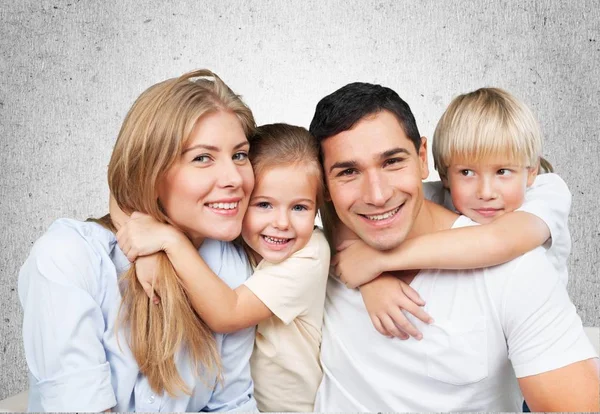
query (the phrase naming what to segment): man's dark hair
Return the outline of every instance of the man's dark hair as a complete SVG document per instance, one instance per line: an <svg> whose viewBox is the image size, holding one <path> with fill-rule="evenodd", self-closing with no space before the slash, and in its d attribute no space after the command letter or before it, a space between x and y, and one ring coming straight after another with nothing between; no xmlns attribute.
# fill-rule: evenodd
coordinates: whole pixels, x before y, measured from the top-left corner
<svg viewBox="0 0 600 414"><path fill-rule="evenodd" d="M358 122L367 116L386 110L392 113L396 118L407 136L411 140L418 152L421 143L420 134L410 107L396 92L389 88L367 83L358 82L348 84L320 100L316 107L315 113L311 123L309 131L315 136L319 143L332 136L350 129Z"/></svg>

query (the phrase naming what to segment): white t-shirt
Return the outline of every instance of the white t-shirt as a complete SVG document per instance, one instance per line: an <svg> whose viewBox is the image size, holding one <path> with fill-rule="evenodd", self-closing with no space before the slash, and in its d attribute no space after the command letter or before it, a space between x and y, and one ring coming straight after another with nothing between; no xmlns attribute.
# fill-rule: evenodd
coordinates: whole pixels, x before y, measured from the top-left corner
<svg viewBox="0 0 600 414"><path fill-rule="evenodd" d="M309 412L313 410L316 391L323 375L319 361L319 351L321 343L324 301L330 261L330 249L322 230L315 229L307 245L284 261L276 264L262 260L245 284L273 313L272 317L258 324L255 345L251 360L251 371L255 387L255 396L259 410L268 412L293 411Z"/></svg>
<svg viewBox="0 0 600 414"><path fill-rule="evenodd" d="M560 280L567 286L568 274L567 263L571 248L571 238L568 226L568 218L571 206L571 194L566 184L557 174L551 173L537 175L532 185L527 189L524 202L516 211L524 211L535 215L544 221L550 230L551 237L543 246L549 261L559 274ZM422 183L425 198L452 211L456 211L450 193L440 181Z"/></svg>
<svg viewBox="0 0 600 414"><path fill-rule="evenodd" d="M333 277L329 277L325 307L321 359L324 375L317 394L315 411L520 411L523 399L516 378L542 373L596 356L563 284L540 247L514 260L498 266L473 270L422 270L411 283L427 303L425 309L436 321L428 326L407 313L408 318L423 334L423 341L391 339L379 334L373 327L359 291L348 289ZM452 227L477 224L462 215Z"/></svg>

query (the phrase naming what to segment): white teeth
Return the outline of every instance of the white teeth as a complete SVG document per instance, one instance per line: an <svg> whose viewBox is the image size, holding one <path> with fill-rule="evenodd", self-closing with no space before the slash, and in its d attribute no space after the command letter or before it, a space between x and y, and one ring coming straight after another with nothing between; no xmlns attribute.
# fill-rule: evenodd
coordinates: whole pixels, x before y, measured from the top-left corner
<svg viewBox="0 0 600 414"><path fill-rule="evenodd" d="M394 215L398 212L401 206L400 206L395 209L391 211L382 214L376 215L362 215L372 221L378 221L386 219L393 216Z"/></svg>
<svg viewBox="0 0 600 414"><path fill-rule="evenodd" d="M207 203L208 207L215 209L222 209L229 210L237 208L238 204L238 202L234 202L232 203Z"/></svg>
<svg viewBox="0 0 600 414"><path fill-rule="evenodd" d="M269 242L269 243L278 244L283 244L287 243L287 242L292 239L282 238L276 238L269 236L263 236L265 240Z"/></svg>

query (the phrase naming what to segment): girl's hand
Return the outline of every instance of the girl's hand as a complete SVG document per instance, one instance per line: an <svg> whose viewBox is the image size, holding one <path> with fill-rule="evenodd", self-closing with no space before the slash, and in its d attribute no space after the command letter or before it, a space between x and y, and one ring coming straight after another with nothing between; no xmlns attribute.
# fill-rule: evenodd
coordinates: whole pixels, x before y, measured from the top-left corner
<svg viewBox="0 0 600 414"><path fill-rule="evenodd" d="M130 262L134 262L139 256L146 256L161 251L165 251L169 247L186 237L171 225L159 222L150 216L139 212L134 212L129 220L122 224L117 233L117 239L119 246Z"/></svg>
<svg viewBox="0 0 600 414"><path fill-rule="evenodd" d="M379 265L382 261L381 257L382 253L359 240L347 240L337 247L338 252L332 259L331 264L334 268L334 273L349 288L356 288L376 278L382 271Z"/></svg>
<svg viewBox="0 0 600 414"><path fill-rule="evenodd" d="M160 296L156 293L159 280L158 275L159 263L157 254L151 254L153 255L138 257L135 263L136 277L147 295L154 304L158 304L160 301Z"/></svg>
<svg viewBox="0 0 600 414"><path fill-rule="evenodd" d="M404 340L411 336L418 340L422 340L422 333L408 320L402 311L406 311L427 324L433 323L432 317L421 308L426 304L418 293L406 283L394 276L384 273L376 279L361 286L360 291L372 322L376 330L383 335L390 337L397 337Z"/></svg>

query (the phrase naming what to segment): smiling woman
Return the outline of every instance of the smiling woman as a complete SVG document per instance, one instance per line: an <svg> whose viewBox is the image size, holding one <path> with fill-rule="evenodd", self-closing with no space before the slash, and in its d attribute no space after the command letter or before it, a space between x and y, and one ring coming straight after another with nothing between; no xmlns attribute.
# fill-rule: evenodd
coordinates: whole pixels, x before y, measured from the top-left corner
<svg viewBox="0 0 600 414"><path fill-rule="evenodd" d="M153 307L136 277L136 265L131 265L117 244L115 216L108 215L85 222L67 219L57 220L35 244L20 273L19 294L24 311L23 334L30 381L29 411L163 411L203 411L256 410L248 364L254 340L254 329L246 329L227 335L215 335L193 310L172 266L162 252L159 257L161 304ZM214 272L229 285L237 287L249 276L250 268L241 247L228 242L238 237L254 181L252 168L248 159L248 139L255 126L251 111L216 75L207 70L199 70L152 86L137 99L124 121L109 164L108 181L115 203L125 212L141 211L158 221L178 227Z"/></svg>

